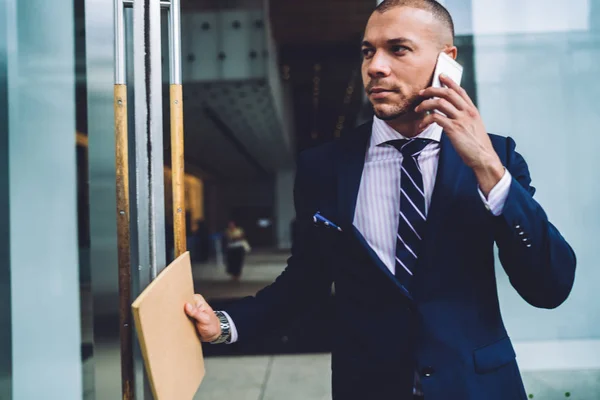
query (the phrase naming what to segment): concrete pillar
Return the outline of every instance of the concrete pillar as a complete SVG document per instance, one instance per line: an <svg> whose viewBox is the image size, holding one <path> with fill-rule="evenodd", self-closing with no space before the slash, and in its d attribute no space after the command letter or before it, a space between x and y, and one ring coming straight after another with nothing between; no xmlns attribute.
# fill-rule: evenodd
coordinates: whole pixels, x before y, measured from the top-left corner
<svg viewBox="0 0 600 400"><path fill-rule="evenodd" d="M8 121L8 71L7 48L8 44L7 29L1 29L0 34L0 226L4 227L0 231L0 398L11 399L12 361L11 349L12 345L11 314L10 256L10 245L9 184L9 165L8 152L9 148ZM2 0L0 4L0 24L4 25L7 20L8 11L6 1Z"/></svg>
<svg viewBox="0 0 600 400"><path fill-rule="evenodd" d="M293 190L295 171L293 170L282 170L277 173L276 180L276 187L275 200L277 228L277 245L279 249L287 249L291 248L292 241L291 232L291 223L295 216L293 196Z"/></svg>
<svg viewBox="0 0 600 400"><path fill-rule="evenodd" d="M0 87L0 149L3 166L0 171L0 216L3 226L0 243L0 341L1 357L0 398L27 399L80 399L82 395L80 310L78 266L76 186L74 24L73 2L66 0L49 1L41 0L1 0L0 5Z"/></svg>

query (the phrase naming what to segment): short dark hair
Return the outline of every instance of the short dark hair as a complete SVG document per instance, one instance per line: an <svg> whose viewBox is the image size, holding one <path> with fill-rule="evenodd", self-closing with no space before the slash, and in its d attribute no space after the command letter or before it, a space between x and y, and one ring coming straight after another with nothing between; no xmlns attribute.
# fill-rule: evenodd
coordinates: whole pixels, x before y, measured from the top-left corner
<svg viewBox="0 0 600 400"><path fill-rule="evenodd" d="M450 30L453 40L455 36L455 31L453 19L447 9L436 0L385 0L377 6L375 10L376 12L383 13L391 9L398 7L410 7L425 10L431 12L435 18L443 24L446 28Z"/></svg>

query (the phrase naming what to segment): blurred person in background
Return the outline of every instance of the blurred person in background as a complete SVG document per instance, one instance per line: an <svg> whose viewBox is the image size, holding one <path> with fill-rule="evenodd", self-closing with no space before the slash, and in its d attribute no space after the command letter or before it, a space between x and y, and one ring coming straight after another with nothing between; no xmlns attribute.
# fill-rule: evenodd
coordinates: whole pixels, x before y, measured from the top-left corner
<svg viewBox="0 0 600 400"><path fill-rule="evenodd" d="M445 87L431 88L432 78L440 51L455 59L454 24L448 11L435 0L384 0L371 15L364 33L362 74L365 91L375 111L375 118L339 140L305 151L298 160L295 187L296 223L292 253L285 271L269 287L222 310L213 310L199 294L194 303L185 305L186 314L194 318L201 340L220 344L251 340L305 312L324 304L335 282L332 370L333 399L340 400L393 399L457 400L461 399L518 400L527 399L513 346L502 320L496 286L494 244L498 245L500 261L517 293L533 307L553 309L565 302L573 287L576 265L575 253L535 199L529 171L512 138L488 134L480 113L464 89L446 77L439 78ZM331 223L315 225L314 218L324 217ZM313 326L314 335L326 335L321 326Z"/></svg>
<svg viewBox="0 0 600 400"><path fill-rule="evenodd" d="M240 227L236 225L235 221L230 221L226 230L225 231L225 236L226 240L225 244L226 248L226 266L227 272L231 277L233 281L238 282L242 272L244 261L246 253L250 251L248 242L246 238L244 230Z"/></svg>

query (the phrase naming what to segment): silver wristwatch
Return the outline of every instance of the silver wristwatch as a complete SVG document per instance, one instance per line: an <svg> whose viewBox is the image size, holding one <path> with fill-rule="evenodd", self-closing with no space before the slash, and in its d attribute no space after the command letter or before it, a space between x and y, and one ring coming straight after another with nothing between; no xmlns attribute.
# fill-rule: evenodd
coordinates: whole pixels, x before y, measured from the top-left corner
<svg viewBox="0 0 600 400"><path fill-rule="evenodd" d="M231 337L231 327L229 321L226 316L222 311L214 311L220 322L221 332L220 336L216 339L210 342L212 344L221 344L230 341Z"/></svg>

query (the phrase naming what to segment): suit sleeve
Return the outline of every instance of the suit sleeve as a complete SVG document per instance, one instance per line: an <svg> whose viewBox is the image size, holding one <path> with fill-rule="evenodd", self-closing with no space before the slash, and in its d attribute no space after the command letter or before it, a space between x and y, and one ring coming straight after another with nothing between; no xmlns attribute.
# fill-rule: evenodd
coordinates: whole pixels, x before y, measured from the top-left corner
<svg viewBox="0 0 600 400"><path fill-rule="evenodd" d="M498 246L500 260L513 286L526 301L536 307L549 309L558 307L567 299L573 286L576 266L576 256L571 247L553 224L549 222L547 215L542 208L534 199L535 188L530 185L531 181L527 164L521 155L515 151L515 141L507 137L507 166L512 176L509 192L501 215L496 218L496 242Z"/></svg>
<svg viewBox="0 0 600 400"><path fill-rule="evenodd" d="M294 242L292 246L291 256L288 260L286 268L274 282L260 291L254 296L244 298L224 309L235 325L237 332L238 340L243 341L277 327L297 316L301 313L321 304L330 295L333 278L327 265L319 255L318 248L313 230L311 198L315 193L314 184L307 178L310 174L308 170L309 165L301 156L298 161L296 177L294 187L294 201L296 213L296 221L294 229ZM312 179L318 179L315 175Z"/></svg>

